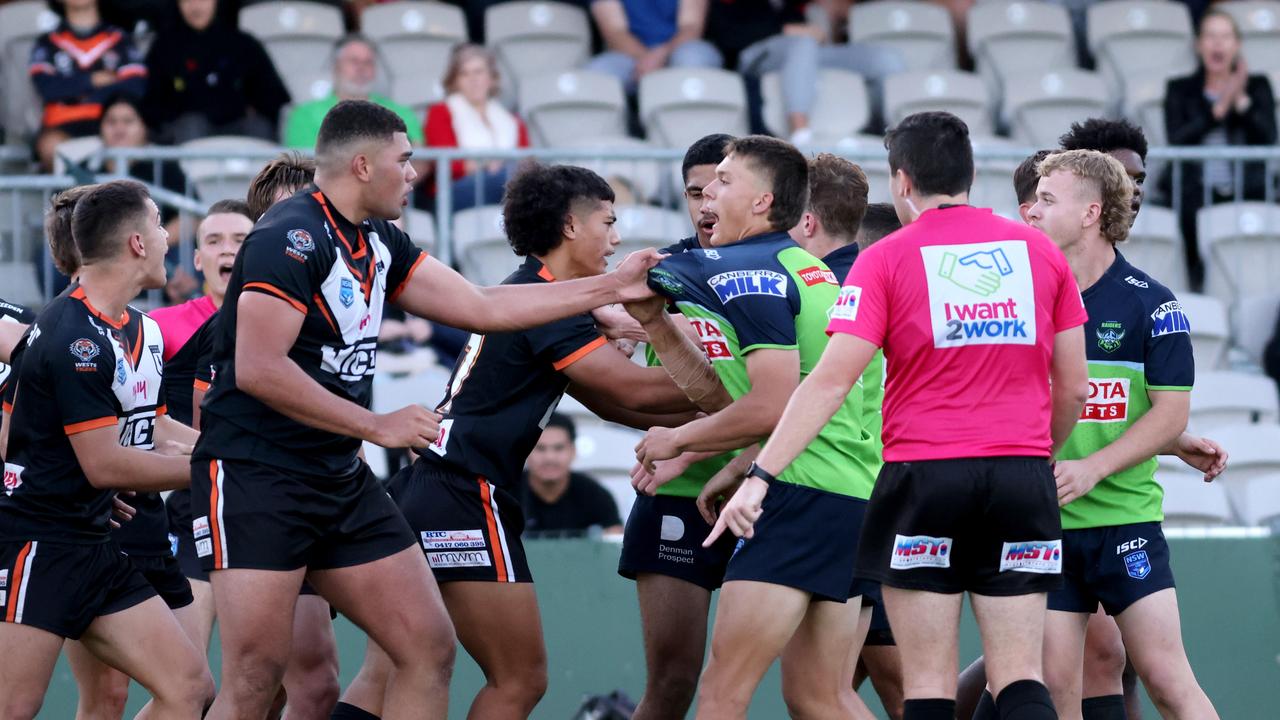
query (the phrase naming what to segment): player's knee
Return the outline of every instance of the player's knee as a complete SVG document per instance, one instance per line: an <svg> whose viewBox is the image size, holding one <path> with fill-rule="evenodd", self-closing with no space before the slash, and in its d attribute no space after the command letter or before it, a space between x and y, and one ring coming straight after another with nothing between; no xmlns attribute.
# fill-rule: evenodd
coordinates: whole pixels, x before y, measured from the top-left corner
<svg viewBox="0 0 1280 720"><path fill-rule="evenodd" d="M1178 707L1189 692L1198 687L1194 678L1189 678L1181 671L1176 661L1165 657L1160 657L1141 672L1141 679L1153 703L1160 709Z"/></svg>
<svg viewBox="0 0 1280 720"><path fill-rule="evenodd" d="M208 706L213 700L216 690L213 678L207 667L194 666L166 674L166 681L163 686L155 689L154 694L156 700L171 707L193 710L198 713Z"/></svg>
<svg viewBox="0 0 1280 720"><path fill-rule="evenodd" d="M303 708L313 708L318 711L327 712L337 704L341 690L338 678L337 660L335 655L329 663L325 657L298 672L296 682L290 683L286 681L289 703L296 710ZM311 713L298 712L303 716L311 716Z"/></svg>
<svg viewBox="0 0 1280 720"><path fill-rule="evenodd" d="M43 694L16 692L12 697L4 698L0 697L0 720L33 720L42 707Z"/></svg>
<svg viewBox="0 0 1280 720"><path fill-rule="evenodd" d="M784 685L783 698L790 718L794 720L806 720L810 718L816 718L831 717L840 712L841 706L838 694L829 692L817 693L811 691L793 692L788 692Z"/></svg>
<svg viewBox="0 0 1280 720"><path fill-rule="evenodd" d="M1127 660L1126 652L1121 637L1117 634L1110 634L1104 639L1090 638L1090 642L1086 644L1084 670L1086 678L1095 678L1099 680L1116 683L1124 671Z"/></svg>
<svg viewBox="0 0 1280 720"><path fill-rule="evenodd" d="M692 703L698 684L698 672L696 668L692 673L679 669L667 667L660 672L651 673L646 689L644 698L646 705L653 704L654 709L662 711L656 715L663 717L683 717Z"/></svg>
<svg viewBox="0 0 1280 720"><path fill-rule="evenodd" d="M84 698L89 706L89 713L84 717L96 720L118 720L123 717L128 700L129 692L129 677L112 672L112 677L97 683L91 697Z"/></svg>

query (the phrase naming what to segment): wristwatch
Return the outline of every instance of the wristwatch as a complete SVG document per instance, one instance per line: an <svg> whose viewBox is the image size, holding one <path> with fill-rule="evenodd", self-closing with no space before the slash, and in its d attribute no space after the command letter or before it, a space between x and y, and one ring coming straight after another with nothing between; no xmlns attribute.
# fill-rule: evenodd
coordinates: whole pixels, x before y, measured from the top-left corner
<svg viewBox="0 0 1280 720"><path fill-rule="evenodd" d="M773 483L777 482L777 478L773 475L762 468L756 463L752 461L745 473L745 477L755 477L763 480L767 483Z"/></svg>

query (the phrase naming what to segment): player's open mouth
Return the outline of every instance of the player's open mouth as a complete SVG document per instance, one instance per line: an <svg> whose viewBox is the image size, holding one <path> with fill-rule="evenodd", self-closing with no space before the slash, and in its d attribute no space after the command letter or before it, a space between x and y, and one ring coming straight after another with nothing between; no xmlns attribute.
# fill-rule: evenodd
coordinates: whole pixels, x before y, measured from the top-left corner
<svg viewBox="0 0 1280 720"><path fill-rule="evenodd" d="M225 264L219 265L218 270L218 275L224 282L229 281L232 271L232 264L229 263Z"/></svg>

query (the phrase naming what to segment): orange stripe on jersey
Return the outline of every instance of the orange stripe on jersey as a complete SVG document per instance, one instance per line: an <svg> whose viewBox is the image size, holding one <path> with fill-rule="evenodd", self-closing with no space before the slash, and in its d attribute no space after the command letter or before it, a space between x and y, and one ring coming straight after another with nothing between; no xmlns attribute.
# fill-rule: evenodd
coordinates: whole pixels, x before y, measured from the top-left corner
<svg viewBox="0 0 1280 720"><path fill-rule="evenodd" d="M554 282L557 280L547 267L544 265L538 270L537 276L548 282Z"/></svg>
<svg viewBox="0 0 1280 720"><path fill-rule="evenodd" d="M482 478L477 478L484 509L491 553L495 561L495 566L498 580L502 581L506 576L506 570L502 547L502 539L498 533L496 518L494 517L488 483Z"/></svg>
<svg viewBox="0 0 1280 720"><path fill-rule="evenodd" d="M194 380L193 386L194 390L201 392L206 392L211 388L211 384L202 380L198 378Z"/></svg>
<svg viewBox="0 0 1280 720"><path fill-rule="evenodd" d="M283 291L268 283L262 282L251 282L243 285L242 290L257 290L274 296L287 302L297 310L305 315L308 312L306 306Z"/></svg>
<svg viewBox="0 0 1280 720"><path fill-rule="evenodd" d="M101 418L85 421L64 426L65 433L69 436L80 433L108 427L115 427L118 423L118 418L114 417L103 417Z"/></svg>
<svg viewBox="0 0 1280 720"><path fill-rule="evenodd" d="M569 355L553 364L553 369L557 371L563 370L605 344L607 341L605 337L601 336L588 343Z"/></svg>
<svg viewBox="0 0 1280 720"><path fill-rule="evenodd" d="M32 547L32 542L28 541L22 548L18 554L14 568L10 576L12 585L9 592L9 601L5 617L6 622L15 623L16 613L19 605L21 592L21 583L27 559Z"/></svg>
<svg viewBox="0 0 1280 720"><path fill-rule="evenodd" d="M418 257L408 271L404 279L387 298L387 302L394 302L407 286L413 275L419 267L430 255L424 251L420 253Z"/></svg>
<svg viewBox="0 0 1280 720"><path fill-rule="evenodd" d="M160 405L156 411L156 416L162 416L167 414L167 405Z"/></svg>
<svg viewBox="0 0 1280 720"><path fill-rule="evenodd" d="M218 474L217 460L210 460L210 480L211 484L210 505L208 516L214 560L214 567L221 569L223 560L221 550L221 528L218 521L218 510L219 494L217 478Z"/></svg>
<svg viewBox="0 0 1280 720"><path fill-rule="evenodd" d="M333 318L328 310L324 301L319 294L315 294L313 298L317 307L336 335L337 335L341 338L342 334L337 327Z"/></svg>

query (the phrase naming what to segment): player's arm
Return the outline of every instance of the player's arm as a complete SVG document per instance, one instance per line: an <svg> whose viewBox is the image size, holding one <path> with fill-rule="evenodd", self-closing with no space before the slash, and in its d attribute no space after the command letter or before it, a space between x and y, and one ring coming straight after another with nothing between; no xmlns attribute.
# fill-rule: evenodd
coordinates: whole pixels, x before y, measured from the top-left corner
<svg viewBox="0 0 1280 720"><path fill-rule="evenodd" d="M1160 454L1176 456L1188 465L1203 473L1204 482L1211 482L1226 469L1229 457L1227 451L1217 442L1209 438L1196 436L1184 431L1171 443L1161 450Z"/></svg>
<svg viewBox="0 0 1280 720"><path fill-rule="evenodd" d="M647 430L653 427L677 427L698 418L698 413L694 411L667 413L654 413L631 410L603 400L598 396L575 385L570 385L567 392L581 402L585 407L604 420L636 429Z"/></svg>
<svg viewBox="0 0 1280 720"><path fill-rule="evenodd" d="M10 364L13 351L21 340L28 326L22 323L10 322L0 322L0 362Z"/></svg>
<svg viewBox="0 0 1280 720"><path fill-rule="evenodd" d="M637 447L637 459L650 470L653 461L667 459L688 451L726 451L738 449L759 441L773 432L799 380L800 363L798 350L774 349L758 349L746 355L746 366L752 388L723 410L674 429L653 427Z"/></svg>
<svg viewBox="0 0 1280 720"><path fill-rule="evenodd" d="M128 489L138 491L156 492L188 487L190 483L190 457L186 455L168 455L121 446L117 424L113 422L103 426L71 434L69 438L77 460L90 484L99 489Z"/></svg>
<svg viewBox="0 0 1280 720"><path fill-rule="evenodd" d="M867 340L850 334L836 333L831 338L822 356L812 372L799 385L787 404L776 431L772 433L756 460L758 465L775 476L781 473L813 440L836 413L879 348Z"/></svg>
<svg viewBox="0 0 1280 720"><path fill-rule="evenodd" d="M318 429L369 441L387 448L425 447L436 439L439 416L417 405L412 405L393 413L379 415L328 391L303 371L288 354L297 339L305 317L289 300L259 292L244 292L238 297L237 312L235 358L237 387L293 420Z"/></svg>
<svg viewBox="0 0 1280 720"><path fill-rule="evenodd" d="M162 444L169 445L175 445L190 448L195 444L199 436L198 431L175 420L167 415L159 415L156 420L155 436L154 440L157 446ZM189 449L186 454L191 454Z"/></svg>
<svg viewBox="0 0 1280 720"><path fill-rule="evenodd" d="M1082 325L1059 332L1055 334L1051 368L1051 389L1052 407L1051 424L1052 454L1055 455L1068 439L1088 398L1088 374Z"/></svg>
<svg viewBox="0 0 1280 720"><path fill-rule="evenodd" d="M633 362L610 343L605 343L567 367L563 371L573 383L572 390L575 397L590 405L611 405L626 410L657 414L689 413L698 409L661 367L643 367Z"/></svg>
<svg viewBox="0 0 1280 720"><path fill-rule="evenodd" d="M201 418L201 405L207 390L197 385L193 387L192 396L192 428L199 431Z"/></svg>
<svg viewBox="0 0 1280 720"><path fill-rule="evenodd" d="M1147 392L1152 407L1117 439L1087 456L1075 461L1059 461L1055 464L1059 501L1062 506L1086 494L1101 480L1152 458L1164 448L1175 442L1185 429L1189 413L1190 393L1185 391L1165 390Z"/></svg>
<svg viewBox="0 0 1280 720"><path fill-rule="evenodd" d="M431 257L424 258L392 300L409 313L450 326L477 333L507 332L535 327L563 318L589 311L599 306L648 298L654 294L646 285L646 274L662 257L656 250L645 250L630 254L614 272L594 277L543 284L528 284L481 287L472 284L455 271Z"/></svg>
<svg viewBox="0 0 1280 720"><path fill-rule="evenodd" d="M691 324L682 316L670 316L665 311L665 300L656 297L642 302L627 304L627 311L641 323L649 339L649 343L662 363L665 372L689 399L705 412L714 413L728 406L732 400L692 333Z"/></svg>

